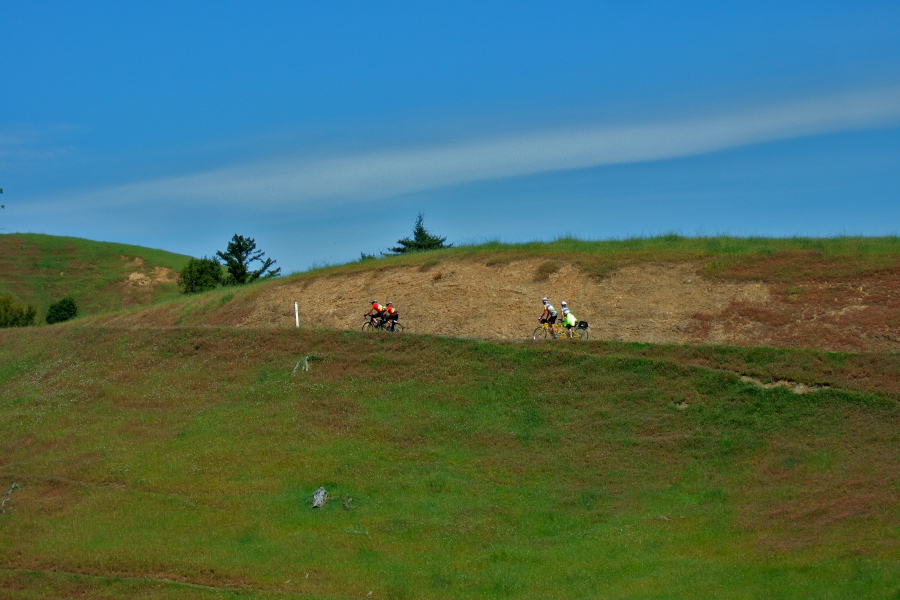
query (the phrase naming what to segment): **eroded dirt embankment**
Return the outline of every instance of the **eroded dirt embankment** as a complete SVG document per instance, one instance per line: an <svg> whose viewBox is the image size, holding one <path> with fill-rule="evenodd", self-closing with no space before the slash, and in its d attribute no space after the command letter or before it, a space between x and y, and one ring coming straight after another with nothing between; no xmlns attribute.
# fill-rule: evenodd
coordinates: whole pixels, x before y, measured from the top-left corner
<svg viewBox="0 0 900 600"><path fill-rule="evenodd" d="M810 282L793 285L709 279L700 275L701 265L693 263L636 264L622 267L603 280L591 277L575 266L564 266L540 280L543 259L528 259L493 265L471 261L446 261L434 266L386 268L357 273L290 281L262 289L252 312L238 325L289 327L294 325L294 301L300 303L300 319L303 324L343 329L358 329L369 300L392 301L401 313L401 320L410 332L495 338L522 339L529 337L542 310L541 297L548 296L557 307L565 299L578 318L589 322L592 339L661 343L712 343L820 348L830 350L900 351L900 273L833 283Z"/></svg>

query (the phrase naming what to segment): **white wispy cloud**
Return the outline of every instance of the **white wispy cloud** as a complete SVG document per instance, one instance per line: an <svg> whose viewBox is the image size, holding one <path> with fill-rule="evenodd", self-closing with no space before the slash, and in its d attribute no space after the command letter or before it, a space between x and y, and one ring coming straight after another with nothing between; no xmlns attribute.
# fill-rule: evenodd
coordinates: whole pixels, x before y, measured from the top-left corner
<svg viewBox="0 0 900 600"><path fill-rule="evenodd" d="M280 208L323 199L333 203L362 201L457 184L595 166L662 160L706 153L752 144L841 131L900 125L900 88L886 88L796 101L707 116L616 125L574 127L517 133L433 146L391 148L352 155L312 158L278 159L113 187L83 195L84 200L115 205L170 200L221 205L254 203Z"/></svg>
<svg viewBox="0 0 900 600"><path fill-rule="evenodd" d="M61 157L72 152L72 146L66 143L66 139L82 131L81 129L66 125L55 125L44 129L26 128L21 128L11 131L0 132L0 170L14 169L29 164L37 163Z"/></svg>

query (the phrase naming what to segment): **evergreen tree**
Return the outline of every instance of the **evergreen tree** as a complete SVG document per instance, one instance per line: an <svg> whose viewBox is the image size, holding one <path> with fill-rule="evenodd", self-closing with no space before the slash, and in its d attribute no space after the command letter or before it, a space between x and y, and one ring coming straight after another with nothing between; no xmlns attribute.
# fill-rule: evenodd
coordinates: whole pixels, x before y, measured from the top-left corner
<svg viewBox="0 0 900 600"><path fill-rule="evenodd" d="M267 278L276 276L280 274L280 267L275 269L269 269L276 261L269 258L264 259L265 253L256 249L255 240L235 234L229 243L225 252L217 251L217 256L222 259L229 274L226 279L226 283L233 284L246 284L263 277ZM254 262L259 262L263 265L256 269L251 269L250 264Z"/></svg>
<svg viewBox="0 0 900 600"><path fill-rule="evenodd" d="M452 244L445 244L446 237L440 237L432 234L426 230L423 224L424 214L420 212L417 217L413 232L412 238L405 238L398 240L398 246L389 249L389 252L399 254L410 252L436 249L452 247Z"/></svg>

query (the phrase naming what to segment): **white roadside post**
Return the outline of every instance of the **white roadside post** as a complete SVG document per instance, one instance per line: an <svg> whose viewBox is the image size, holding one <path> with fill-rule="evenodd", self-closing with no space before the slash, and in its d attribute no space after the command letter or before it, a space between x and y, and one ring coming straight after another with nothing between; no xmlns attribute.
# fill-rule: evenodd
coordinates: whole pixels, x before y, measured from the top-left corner
<svg viewBox="0 0 900 600"><path fill-rule="evenodd" d="M299 315L298 302L294 301L295 313L295 320L296 328L300 329L299 328L300 323L299 322Z"/></svg>

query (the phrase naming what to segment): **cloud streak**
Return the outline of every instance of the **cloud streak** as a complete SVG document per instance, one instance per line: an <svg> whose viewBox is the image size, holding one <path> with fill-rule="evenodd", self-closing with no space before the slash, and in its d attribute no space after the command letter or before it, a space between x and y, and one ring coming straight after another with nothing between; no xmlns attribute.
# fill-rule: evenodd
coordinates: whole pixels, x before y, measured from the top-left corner
<svg viewBox="0 0 900 600"><path fill-rule="evenodd" d="M835 132L900 125L900 87L850 93L709 116L634 124L557 129L478 139L442 145L389 149L338 157L281 159L217 169L195 174L134 183L81 195L84 201L115 205L173 200L190 203L223 205L254 203L280 209L323 200L332 205L385 198L396 195L459 184L607 165L664 160L713 152L753 144Z"/></svg>
<svg viewBox="0 0 900 600"><path fill-rule="evenodd" d="M54 159L70 153L71 148L48 140L54 140L69 132L68 128L58 127L47 131L25 130L12 133L0 133L0 171L16 168L22 165Z"/></svg>

